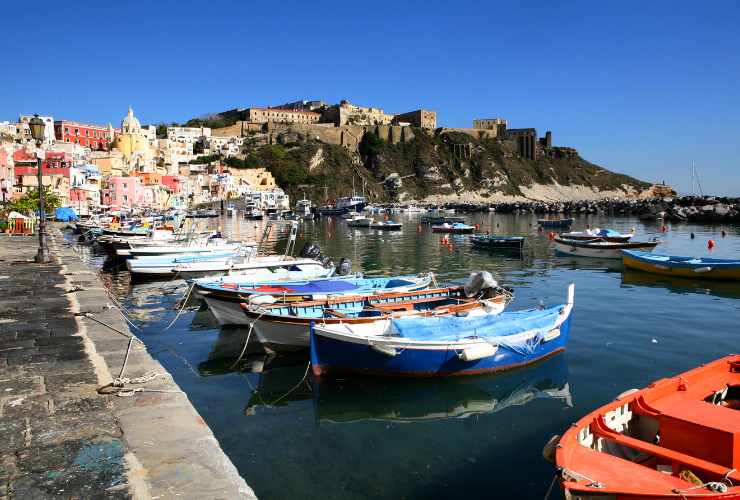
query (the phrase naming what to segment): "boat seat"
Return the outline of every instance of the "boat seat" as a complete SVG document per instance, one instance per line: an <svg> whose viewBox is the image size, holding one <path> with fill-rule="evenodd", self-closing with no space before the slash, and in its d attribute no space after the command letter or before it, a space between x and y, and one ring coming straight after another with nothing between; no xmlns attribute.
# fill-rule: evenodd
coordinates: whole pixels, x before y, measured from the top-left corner
<svg viewBox="0 0 740 500"><path fill-rule="evenodd" d="M740 471L729 472L734 468L725 466L661 446L630 437L613 430L607 426L603 416L599 416L590 424L590 429L594 436L613 441L619 444L641 452L647 453L661 459L669 461L673 466L675 475L680 472L679 467L682 465L696 473L705 481L710 480L718 480L726 476L735 481L740 481Z"/></svg>

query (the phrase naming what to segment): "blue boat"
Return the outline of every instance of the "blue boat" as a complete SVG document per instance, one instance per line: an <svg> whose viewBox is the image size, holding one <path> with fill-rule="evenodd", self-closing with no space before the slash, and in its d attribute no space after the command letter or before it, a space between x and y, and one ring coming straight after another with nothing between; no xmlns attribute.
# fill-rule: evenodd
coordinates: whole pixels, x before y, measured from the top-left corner
<svg viewBox="0 0 740 500"><path fill-rule="evenodd" d="M483 234L475 234L470 237L472 245L476 248L485 249L513 249L520 250L523 248L526 238L521 236L502 236Z"/></svg>
<svg viewBox="0 0 740 500"><path fill-rule="evenodd" d="M488 314L479 310L460 316L392 318L363 325L312 323L310 339L311 365L316 376L350 373L386 376L440 376L469 375L500 371L529 364L553 355L565 349L570 329L570 319L574 301L574 284L568 288L568 303L551 308L494 314Z"/></svg>
<svg viewBox="0 0 740 500"><path fill-rule="evenodd" d="M686 278L740 280L740 260L723 259L702 257L687 257L662 255L639 251L629 250L622 250L623 263L626 267L661 275Z"/></svg>

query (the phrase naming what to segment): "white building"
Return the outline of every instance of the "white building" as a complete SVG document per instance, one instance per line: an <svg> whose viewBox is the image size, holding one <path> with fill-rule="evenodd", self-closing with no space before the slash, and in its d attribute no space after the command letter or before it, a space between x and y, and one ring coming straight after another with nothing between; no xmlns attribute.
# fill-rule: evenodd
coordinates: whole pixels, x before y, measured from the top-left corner
<svg viewBox="0 0 740 500"><path fill-rule="evenodd" d="M192 144L197 142L202 139L207 139L211 137L211 129L207 127L167 127L167 138L171 141L191 144L191 150L192 148Z"/></svg>
<svg viewBox="0 0 740 500"><path fill-rule="evenodd" d="M44 143L47 145L51 145L55 142L54 121L52 116L39 116L39 118L43 120L45 124L44 135ZM28 125L29 120L34 117L32 115L20 115L18 121L18 131L22 133L20 139L26 141L32 139Z"/></svg>

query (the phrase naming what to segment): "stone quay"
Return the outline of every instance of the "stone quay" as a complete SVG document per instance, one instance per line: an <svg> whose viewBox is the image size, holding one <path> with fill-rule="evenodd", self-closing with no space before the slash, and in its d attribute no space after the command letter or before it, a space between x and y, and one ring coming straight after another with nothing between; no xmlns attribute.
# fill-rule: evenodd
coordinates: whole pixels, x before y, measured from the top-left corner
<svg viewBox="0 0 740 500"><path fill-rule="evenodd" d="M54 498L215 499L256 498L253 492L220 447L213 434L175 382L132 333L94 270L83 264L71 245L64 241L57 227L50 236L52 263L34 264L38 241L37 237L0 235L0 444L0 500ZM123 387L109 385L116 379L125 383Z"/></svg>

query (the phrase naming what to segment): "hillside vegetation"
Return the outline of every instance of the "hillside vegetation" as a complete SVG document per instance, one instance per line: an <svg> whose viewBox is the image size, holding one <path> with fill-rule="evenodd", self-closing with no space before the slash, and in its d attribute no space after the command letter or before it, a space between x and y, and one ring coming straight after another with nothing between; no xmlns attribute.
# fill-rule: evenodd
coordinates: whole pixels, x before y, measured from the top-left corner
<svg viewBox="0 0 740 500"><path fill-rule="evenodd" d="M524 159L511 150L509 144L490 139L475 139L463 133L448 132L432 136L416 130L415 138L406 143L388 144L370 133L363 136L358 153L350 153L344 147L320 143L294 133L278 138L279 144L264 145L255 140L245 153L243 159L231 162L232 166L245 168L263 166L269 169L293 200L305 195L317 202L351 194L353 177L358 194L363 188L371 200L379 202L470 194L474 193L479 198L510 196L525 196L528 188L545 185L582 186L598 191L631 190L638 191L647 188L648 184L625 175L614 173L588 162L577 156L560 158L540 157L536 161Z"/></svg>

